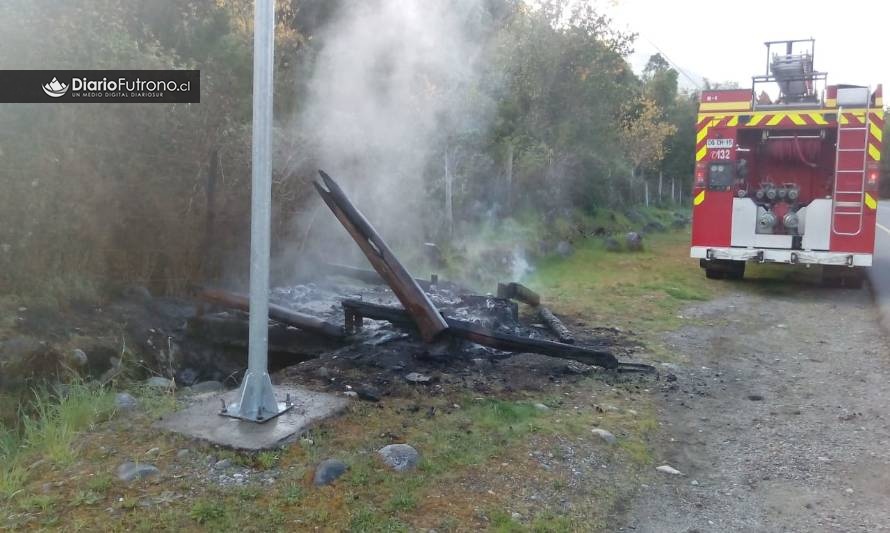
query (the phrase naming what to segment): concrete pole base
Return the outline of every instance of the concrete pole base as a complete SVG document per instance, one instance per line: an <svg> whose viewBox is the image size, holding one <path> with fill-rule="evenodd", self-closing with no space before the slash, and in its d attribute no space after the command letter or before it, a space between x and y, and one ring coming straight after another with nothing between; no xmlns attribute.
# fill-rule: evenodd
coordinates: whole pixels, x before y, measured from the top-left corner
<svg viewBox="0 0 890 533"><path fill-rule="evenodd" d="M239 394L239 401L227 405L223 399L220 415L258 423L262 423L278 416L294 407L289 393L284 402L277 402L269 375L265 372L254 372L248 371L243 380Z"/></svg>

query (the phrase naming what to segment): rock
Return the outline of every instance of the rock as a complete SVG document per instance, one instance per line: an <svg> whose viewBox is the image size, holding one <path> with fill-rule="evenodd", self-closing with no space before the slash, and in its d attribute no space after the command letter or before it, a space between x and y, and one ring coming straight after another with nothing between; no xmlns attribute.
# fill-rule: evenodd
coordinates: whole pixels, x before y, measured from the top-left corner
<svg viewBox="0 0 890 533"><path fill-rule="evenodd" d="M159 455L161 450L157 447L154 447L145 452L144 456L149 457L154 457Z"/></svg>
<svg viewBox="0 0 890 533"><path fill-rule="evenodd" d="M188 458L191 454L191 450L186 448L177 451L176 457L179 459L184 459Z"/></svg>
<svg viewBox="0 0 890 533"><path fill-rule="evenodd" d="M511 514L511 518L516 521L518 521L522 520L522 516L520 513L516 512L512 512Z"/></svg>
<svg viewBox="0 0 890 533"><path fill-rule="evenodd" d="M323 379L329 379L331 376L331 371L326 367L323 366L316 369L315 373L316 377Z"/></svg>
<svg viewBox="0 0 890 533"><path fill-rule="evenodd" d="M628 232L625 237L625 243L627 250L632 251L643 251L643 238L639 233L635 232Z"/></svg>
<svg viewBox="0 0 890 533"><path fill-rule="evenodd" d="M346 464L341 461L334 459L328 459L321 462L316 468L314 478L314 486L320 486L329 485L345 473L348 468Z"/></svg>
<svg viewBox="0 0 890 533"><path fill-rule="evenodd" d="M81 367L86 366L89 362L88 356L83 350L79 349L74 349L69 355L68 360L69 364L75 367Z"/></svg>
<svg viewBox="0 0 890 533"><path fill-rule="evenodd" d="M567 241L561 241L557 244L556 251L557 254L563 257L567 257L573 254L574 250L572 245Z"/></svg>
<svg viewBox="0 0 890 533"><path fill-rule="evenodd" d="M233 463L230 459L223 459L214 463L213 468L223 470L221 469L226 469L231 467Z"/></svg>
<svg viewBox="0 0 890 533"><path fill-rule="evenodd" d="M380 401L381 395L380 391L374 387L365 385L356 389L356 391L358 398L363 400L372 402L376 402Z"/></svg>
<svg viewBox="0 0 890 533"><path fill-rule="evenodd" d="M413 383L428 383L431 379L430 377L416 372L412 372L405 376L406 380Z"/></svg>
<svg viewBox="0 0 890 533"><path fill-rule="evenodd" d="M115 397L115 408L121 411L127 411L138 408L138 402L133 396L125 392L121 392L123 393L118 393Z"/></svg>
<svg viewBox="0 0 890 533"><path fill-rule="evenodd" d="M692 480L690 484L693 486L698 486L699 484L700 483L696 480Z"/></svg>
<svg viewBox="0 0 890 533"><path fill-rule="evenodd" d="M344 391L343 394L344 396L351 397L358 397L358 393L354 391Z"/></svg>
<svg viewBox="0 0 890 533"><path fill-rule="evenodd" d="M606 430L599 428L592 429L592 433L600 437L602 440L611 445L617 443L617 438L610 432Z"/></svg>
<svg viewBox="0 0 890 533"><path fill-rule="evenodd" d="M163 388L167 389L174 388L174 382L170 379L159 376L155 376L145 380L144 384L149 387L154 388Z"/></svg>
<svg viewBox="0 0 890 533"><path fill-rule="evenodd" d="M392 444L382 448L377 452L381 457L386 465L390 467L396 471L401 472L413 469L417 466L420 456L417 450L411 446L406 444Z"/></svg>
<svg viewBox="0 0 890 533"><path fill-rule="evenodd" d="M664 473L672 475L684 475L680 471L676 469L669 465L662 465L655 468L659 472Z"/></svg>
<svg viewBox="0 0 890 533"><path fill-rule="evenodd" d="M621 245L618 240L612 237L605 238L604 245L605 249L610 252L620 252L622 249Z"/></svg>
<svg viewBox="0 0 890 533"><path fill-rule="evenodd" d="M225 388L222 383L218 381L211 380L198 383L187 388L188 392L195 394L211 393L220 392Z"/></svg>
<svg viewBox="0 0 890 533"><path fill-rule="evenodd" d="M550 409L549 407L542 403L536 403L532 405L538 410L541 411L549 411Z"/></svg>
<svg viewBox="0 0 890 533"><path fill-rule="evenodd" d="M118 479L125 482L130 482L151 477L157 476L161 473L158 468L150 464L137 463L129 462L125 462L118 467L117 472Z"/></svg>

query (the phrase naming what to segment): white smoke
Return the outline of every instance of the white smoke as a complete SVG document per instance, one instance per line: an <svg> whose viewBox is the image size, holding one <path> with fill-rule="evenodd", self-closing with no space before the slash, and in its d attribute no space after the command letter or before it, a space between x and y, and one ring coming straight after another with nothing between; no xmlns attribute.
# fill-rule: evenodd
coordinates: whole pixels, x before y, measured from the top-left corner
<svg viewBox="0 0 890 533"><path fill-rule="evenodd" d="M427 202L426 183L435 177L450 137L481 126L487 119L485 105L469 98L476 84L487 45L471 37L487 16L477 0L377 0L365 2L346 2L339 17L321 35L321 47L307 97L296 125L315 163L333 176L394 248L420 246L424 239L424 221L441 220L444 199ZM342 238L342 230L330 230L338 224L326 211L316 218L311 234L328 243L336 234ZM306 225L307 216L297 222Z"/></svg>

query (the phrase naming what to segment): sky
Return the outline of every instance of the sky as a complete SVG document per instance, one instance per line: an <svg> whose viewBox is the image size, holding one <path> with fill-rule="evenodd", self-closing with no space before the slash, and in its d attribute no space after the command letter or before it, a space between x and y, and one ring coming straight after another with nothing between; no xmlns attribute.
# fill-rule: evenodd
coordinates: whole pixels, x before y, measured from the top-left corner
<svg viewBox="0 0 890 533"><path fill-rule="evenodd" d="M815 38L815 70L828 73L828 84L875 85L882 82L890 92L890 58L885 55L890 49L885 31L886 24L890 19L890 2L883 0L846 0L839 2L784 0L749 0L745 2L707 2L688 0L589 0L617 23L617 27L638 33L634 55L629 58L635 69L640 70L650 56L660 50L671 62L688 76L680 75L681 86L691 87L693 83L689 78L700 84L703 77L713 82L735 81L743 88L750 87L752 75L766 74L766 49L764 41Z"/></svg>

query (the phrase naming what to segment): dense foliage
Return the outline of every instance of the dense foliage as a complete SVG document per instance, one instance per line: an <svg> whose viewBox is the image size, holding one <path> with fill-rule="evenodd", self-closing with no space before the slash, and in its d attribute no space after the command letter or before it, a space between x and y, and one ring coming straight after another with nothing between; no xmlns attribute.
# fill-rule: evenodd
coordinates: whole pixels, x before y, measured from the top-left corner
<svg viewBox="0 0 890 533"><path fill-rule="evenodd" d="M0 291L37 289L48 279L90 278L100 282L140 282L162 291L178 292L190 283L221 275L221 264L238 276L244 271L249 220L252 0L10 0L0 4L0 69L54 69L199 68L202 73L201 104L0 105ZM453 218L470 222L485 216L504 217L519 209L536 209L549 215L563 210L626 206L643 201L644 182L654 183L659 173L689 184L696 96L677 92L677 73L658 55L638 77L626 62L634 37L614 30L609 20L590 8L563 1L478 0L466 21L466 30L480 46L476 76L441 91L465 115L485 120L443 119L423 173L424 197L437 217L444 208L445 174L451 181ZM299 241L305 233L298 222L311 194L312 169L329 162L319 161L298 120L332 22L355 5L329 0L277 0L275 243ZM439 80L431 75L422 85L435 94ZM437 223L427 229L430 238L445 238Z"/></svg>

